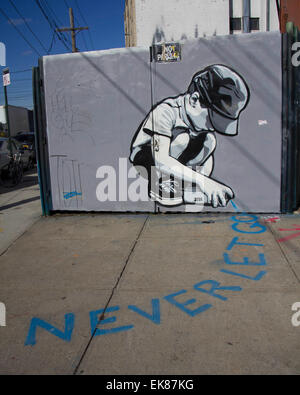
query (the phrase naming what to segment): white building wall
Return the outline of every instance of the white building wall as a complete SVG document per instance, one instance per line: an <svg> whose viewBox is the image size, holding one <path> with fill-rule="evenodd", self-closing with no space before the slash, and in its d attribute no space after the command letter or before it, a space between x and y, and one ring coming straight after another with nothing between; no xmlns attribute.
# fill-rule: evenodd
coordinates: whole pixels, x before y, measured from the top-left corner
<svg viewBox="0 0 300 395"><path fill-rule="evenodd" d="M241 17L243 12L243 0L234 0L232 1L233 17Z"/></svg>
<svg viewBox="0 0 300 395"><path fill-rule="evenodd" d="M230 33L230 13L229 0L136 0L136 6L137 46L151 46L153 42L172 41L176 41L214 35L226 35ZM267 0L251 0L251 17L259 18L260 26L260 31L266 31L267 27L267 23L266 19L267 13ZM270 30L279 30L279 24L276 5L276 0L270 0ZM243 0L233 0L232 5L233 17L242 18L243 14ZM236 31L233 33L243 33Z"/></svg>
<svg viewBox="0 0 300 395"><path fill-rule="evenodd" d="M279 21L278 12L275 0L271 0L270 19L270 29L271 31L275 31L280 30L280 26Z"/></svg>
<svg viewBox="0 0 300 395"><path fill-rule="evenodd" d="M0 123L5 124L6 124L6 119L5 106L0 106Z"/></svg>
<svg viewBox="0 0 300 395"><path fill-rule="evenodd" d="M260 26L260 31L262 32L267 31L267 0L251 0L251 18L259 18ZM270 0L270 31L275 31L279 30L279 21L277 9L276 4L276 0ZM243 0L233 0L233 17L243 17Z"/></svg>
<svg viewBox="0 0 300 395"><path fill-rule="evenodd" d="M151 46L153 42L168 41L177 41L188 38L199 38L205 36L229 34L229 0L136 0L137 46Z"/></svg>
<svg viewBox="0 0 300 395"><path fill-rule="evenodd" d="M8 105L9 114L10 128L11 136L15 136L18 132L26 132L30 131L29 126L28 109L21 107L14 106ZM6 124L6 117L5 106L0 106L0 122Z"/></svg>

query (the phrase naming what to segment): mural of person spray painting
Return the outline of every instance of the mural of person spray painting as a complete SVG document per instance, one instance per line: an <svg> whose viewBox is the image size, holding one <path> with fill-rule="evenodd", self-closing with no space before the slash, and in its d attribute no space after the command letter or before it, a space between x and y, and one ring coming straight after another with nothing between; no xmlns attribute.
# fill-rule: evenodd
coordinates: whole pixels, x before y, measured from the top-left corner
<svg viewBox="0 0 300 395"><path fill-rule="evenodd" d="M239 119L242 111L246 108L250 98L250 92L246 82L241 75L227 66L215 64L207 67L194 75L186 93L173 98L166 98L153 108L139 127L132 141L131 147L130 160L142 177L147 178L149 197L163 206L174 206L184 204L205 204L214 207L226 207L229 201L234 198L234 191L228 186L212 178L214 163L214 153L217 144L216 135L218 133L229 136L236 136L239 131Z"/></svg>

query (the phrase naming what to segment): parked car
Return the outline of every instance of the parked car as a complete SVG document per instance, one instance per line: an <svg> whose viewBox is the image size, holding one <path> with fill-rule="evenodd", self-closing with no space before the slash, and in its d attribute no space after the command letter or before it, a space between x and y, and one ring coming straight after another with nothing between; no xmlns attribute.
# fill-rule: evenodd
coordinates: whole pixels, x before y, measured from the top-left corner
<svg viewBox="0 0 300 395"><path fill-rule="evenodd" d="M29 150L33 163L36 163L36 159L35 140L35 134L32 132L19 132L14 138L18 143L22 145L23 150Z"/></svg>

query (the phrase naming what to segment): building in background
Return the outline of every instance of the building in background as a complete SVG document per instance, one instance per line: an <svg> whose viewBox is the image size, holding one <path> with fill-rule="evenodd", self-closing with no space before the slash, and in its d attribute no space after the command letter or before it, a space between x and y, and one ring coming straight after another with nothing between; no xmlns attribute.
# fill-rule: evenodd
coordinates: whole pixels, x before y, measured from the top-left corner
<svg viewBox="0 0 300 395"><path fill-rule="evenodd" d="M11 136L15 136L20 132L26 132L33 131L33 111L26 108L9 105L8 107L10 126L10 130ZM5 106L0 106L0 133L6 135L7 131L7 123L5 110Z"/></svg>
<svg viewBox="0 0 300 395"><path fill-rule="evenodd" d="M295 26L297 26L300 31L300 5L299 0L281 0L280 15L280 24L281 32L284 33L286 32L286 24L289 22L293 22Z"/></svg>
<svg viewBox="0 0 300 395"><path fill-rule="evenodd" d="M125 38L127 47L136 46L150 46L155 43L173 41L177 41L216 35L221 35L236 34L246 32L256 32L275 31L279 30L278 4L276 0L126 0L124 17L125 23Z"/></svg>

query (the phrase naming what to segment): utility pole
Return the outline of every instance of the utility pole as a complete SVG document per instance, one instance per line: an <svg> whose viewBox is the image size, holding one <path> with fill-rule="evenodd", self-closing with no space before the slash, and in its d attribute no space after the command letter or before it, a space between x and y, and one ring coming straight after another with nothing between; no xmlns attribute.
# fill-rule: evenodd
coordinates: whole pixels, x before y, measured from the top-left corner
<svg viewBox="0 0 300 395"><path fill-rule="evenodd" d="M71 32L72 42L72 53L79 52L76 46L76 32L78 31L87 30L90 28L86 27L75 27L74 24L74 20L73 9L71 8L69 8L70 26L70 28L63 28L55 29L59 32Z"/></svg>

